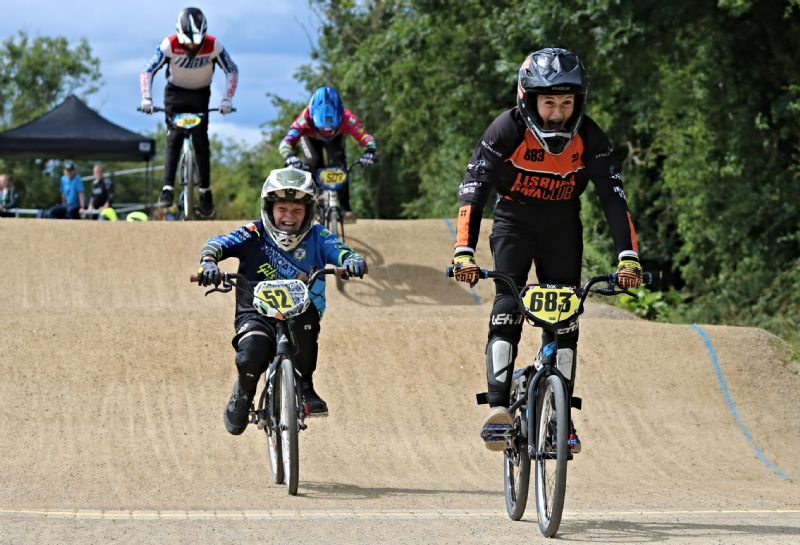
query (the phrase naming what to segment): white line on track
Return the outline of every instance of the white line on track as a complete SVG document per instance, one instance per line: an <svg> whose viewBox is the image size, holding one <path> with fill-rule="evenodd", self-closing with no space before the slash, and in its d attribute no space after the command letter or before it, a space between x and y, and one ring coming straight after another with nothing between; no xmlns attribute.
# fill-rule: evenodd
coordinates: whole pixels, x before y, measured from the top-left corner
<svg viewBox="0 0 800 545"><path fill-rule="evenodd" d="M218 510L194 511L168 510L125 510L43 509L10 509L0 508L0 517L18 517L113 520L257 520L316 519L429 519L442 520L506 518L504 512L497 510L433 510L429 509L411 510L321 510L317 509L303 510L236 511ZM612 516L641 517L652 517L682 515L736 514L800 514L800 509L711 509L707 510L657 510L627 511L568 511L563 515L573 518L604 518Z"/></svg>

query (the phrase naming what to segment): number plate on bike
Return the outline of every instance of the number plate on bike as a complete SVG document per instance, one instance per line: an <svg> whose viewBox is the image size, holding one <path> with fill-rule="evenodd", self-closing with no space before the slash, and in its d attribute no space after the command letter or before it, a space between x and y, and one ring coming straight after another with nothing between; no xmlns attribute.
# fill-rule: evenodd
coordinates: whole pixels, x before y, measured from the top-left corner
<svg viewBox="0 0 800 545"><path fill-rule="evenodd" d="M197 126L202 122L202 118L200 115L192 113L179 113L181 114L176 114L173 121L176 127L184 129L189 129L193 128Z"/></svg>
<svg viewBox="0 0 800 545"><path fill-rule="evenodd" d="M342 188L347 179L347 172L341 168L335 167L320 169L317 173L317 182L319 186L325 189L337 191Z"/></svg>
<svg viewBox="0 0 800 545"><path fill-rule="evenodd" d="M280 319L286 319L301 313L305 310L309 302L307 286L301 281L294 279L282 280L262 281L255 287L253 304L258 312L263 315Z"/></svg>
<svg viewBox="0 0 800 545"><path fill-rule="evenodd" d="M580 300L573 287L550 287L538 285L528 285L521 295L526 309L536 318L546 323L555 324L568 319L579 312Z"/></svg>

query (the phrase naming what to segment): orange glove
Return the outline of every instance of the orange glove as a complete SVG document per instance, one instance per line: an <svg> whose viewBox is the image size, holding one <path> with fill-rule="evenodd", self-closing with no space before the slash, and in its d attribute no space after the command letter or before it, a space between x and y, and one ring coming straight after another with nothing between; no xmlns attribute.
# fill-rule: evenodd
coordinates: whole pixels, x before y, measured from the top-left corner
<svg viewBox="0 0 800 545"><path fill-rule="evenodd" d="M454 255L453 262L453 267L454 277L457 281L469 283L470 287L474 287L477 283L480 277L481 270L476 263L472 254L467 252L458 252Z"/></svg>

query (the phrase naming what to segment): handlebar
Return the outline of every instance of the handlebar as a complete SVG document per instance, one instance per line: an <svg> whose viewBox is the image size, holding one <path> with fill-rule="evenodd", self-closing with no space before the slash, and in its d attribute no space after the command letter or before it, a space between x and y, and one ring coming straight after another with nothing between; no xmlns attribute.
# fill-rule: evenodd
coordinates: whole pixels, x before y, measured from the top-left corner
<svg viewBox="0 0 800 545"><path fill-rule="evenodd" d="M164 107L158 106L153 106L152 112L155 113L164 112L166 111ZM210 108L205 111L210 112L219 111L219 108ZM136 110L140 112L144 112L143 111L141 107L137 107ZM238 110L236 108L232 108L231 113L235 112Z"/></svg>
<svg viewBox="0 0 800 545"><path fill-rule="evenodd" d="M635 295L626 289L618 288L617 284L618 276L616 272L604 275L596 276L588 280L583 287L577 287L576 292L582 305L589 293L595 293L600 295L609 296L624 294L635 297ZM520 293L513 279L507 273L485 269L480 269L479 279L486 279L492 278L502 281L509 286L519 305L521 310L525 315L526 310L523 305ZM643 284L650 285L653 281L653 274L648 272L643 274ZM454 275L454 266L448 266L445 270L445 275L451 279ZM591 288L595 285L603 282L607 283L605 288L592 290Z"/></svg>
<svg viewBox="0 0 800 545"><path fill-rule="evenodd" d="M220 280L220 283L206 293L206 295L215 291L222 292L229 292L234 287L238 287L239 283L251 283L246 277L237 273L223 273ZM342 267L329 268L319 269L313 273L306 279L300 278L306 285L311 286L320 276L333 274L340 278L348 279L350 276L346 268ZM199 278L199 274L192 274L189 279L191 283L198 283ZM222 288L218 287L221 283Z"/></svg>

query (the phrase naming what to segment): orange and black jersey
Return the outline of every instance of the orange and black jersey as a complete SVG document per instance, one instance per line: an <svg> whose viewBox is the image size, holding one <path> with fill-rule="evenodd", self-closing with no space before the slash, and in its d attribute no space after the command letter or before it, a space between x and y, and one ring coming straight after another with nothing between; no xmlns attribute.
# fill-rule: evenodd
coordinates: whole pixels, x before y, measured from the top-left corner
<svg viewBox="0 0 800 545"><path fill-rule="evenodd" d="M497 190L499 199L504 199L528 206L532 215L538 207L552 207L563 206L565 213L578 213L580 209L579 197L592 179L611 231L618 252L622 255L637 255L638 250L635 231L627 207L620 176L611 159L612 147L603 130L588 116L584 116L578 133L561 155L553 155L546 152L525 125L518 108L514 107L498 116L486 130L471 157L463 180L459 188L459 204L456 249L475 251L478 238L482 213L492 186Z"/></svg>

